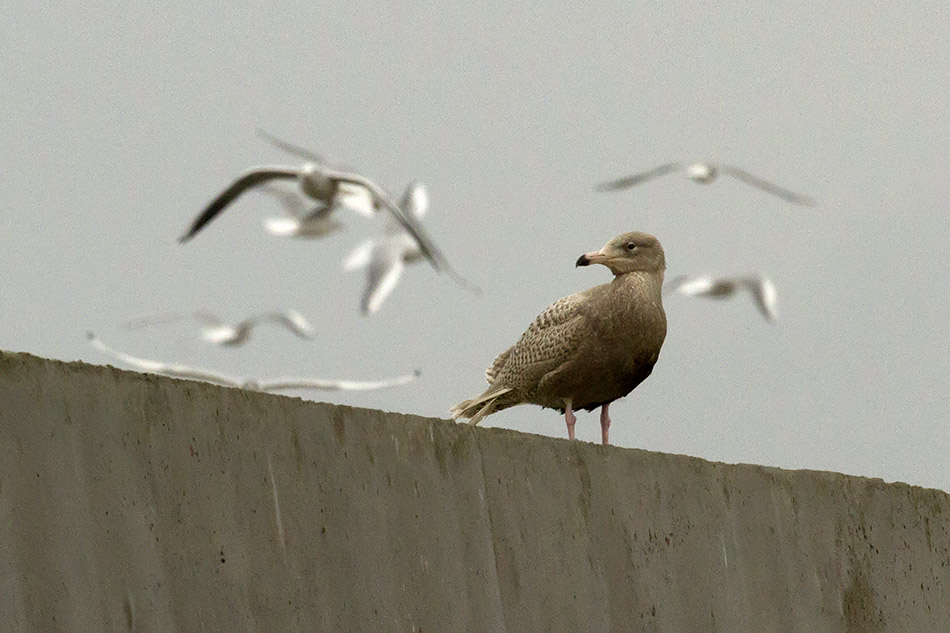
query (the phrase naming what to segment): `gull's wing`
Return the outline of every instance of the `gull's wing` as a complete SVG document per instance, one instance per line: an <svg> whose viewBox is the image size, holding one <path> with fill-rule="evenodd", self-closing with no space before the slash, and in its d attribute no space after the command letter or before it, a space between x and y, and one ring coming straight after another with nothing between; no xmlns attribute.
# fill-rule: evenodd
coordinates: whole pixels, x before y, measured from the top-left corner
<svg viewBox="0 0 950 633"><path fill-rule="evenodd" d="M371 192L375 199L379 201L399 224L416 240L425 256L431 263L436 270L446 269L452 274L447 262L441 252L437 249L420 224L412 218L407 217L386 192L379 186L370 180L358 174L330 169L326 169L325 173L329 178L342 182L346 182L363 187Z"/></svg>
<svg viewBox="0 0 950 633"><path fill-rule="evenodd" d="M294 167L278 166L263 166L251 168L243 173L216 197L195 219L187 231L178 239L181 243L189 240L226 207L248 189L275 179L297 179L299 175L299 169Z"/></svg>
<svg viewBox="0 0 950 633"><path fill-rule="evenodd" d="M224 386L238 387L242 385L244 380L182 365L168 364L157 361L135 357L118 351L108 346L98 339L93 332L87 332L87 338L92 346L102 353L112 357L141 371L164 375L170 377L197 380Z"/></svg>
<svg viewBox="0 0 950 633"><path fill-rule="evenodd" d="M351 252L343 263L343 270L352 270L364 267L370 263L373 250L376 244L375 240L371 238L361 243Z"/></svg>
<svg viewBox="0 0 950 633"><path fill-rule="evenodd" d="M720 167L721 171L755 187L784 199L794 204L806 206L815 206L815 202L812 198L800 195L778 186L753 175L746 171L737 167L729 165L724 165Z"/></svg>
<svg viewBox="0 0 950 633"><path fill-rule="evenodd" d="M709 276L695 276L679 275L664 285L664 293L677 292L689 296L696 296L710 291L716 285L717 280Z"/></svg>
<svg viewBox="0 0 950 633"><path fill-rule="evenodd" d="M313 337L313 328L304 316L298 312L293 310L289 310L282 312L270 312L248 318L246 322L249 327L253 327L264 321L269 321L283 326L299 337L309 339Z"/></svg>
<svg viewBox="0 0 950 633"><path fill-rule="evenodd" d="M373 250L369 264L366 287L361 302L361 310L364 315L376 313L390 293L394 290L405 267L401 249L392 244L382 244Z"/></svg>
<svg viewBox="0 0 950 633"><path fill-rule="evenodd" d="M778 316L777 305L777 290L773 283L768 279L764 277L743 278L741 282L752 294L758 309L767 320L772 321L777 320Z"/></svg>
<svg viewBox="0 0 950 633"><path fill-rule="evenodd" d="M413 374L401 376L389 380L367 381L337 380L310 378L297 378L277 379L257 382L258 388L263 391L271 391L297 389L308 389L333 391L338 390L347 390L356 391L381 389L406 384L416 379L422 373L417 369Z"/></svg>
<svg viewBox="0 0 950 633"><path fill-rule="evenodd" d="M279 149L309 161L324 165L327 164L325 159L321 156L307 149L283 140L268 132L262 129L258 129L257 134Z"/></svg>
<svg viewBox="0 0 950 633"><path fill-rule="evenodd" d="M417 220L405 214L382 188L370 180L358 174L331 169L324 169L324 174L331 179L341 182L347 182L364 187L372 193L374 197L413 238L418 243L420 250L425 257L437 271L445 271L453 280L477 294L481 292L479 288L460 275L454 270Z"/></svg>
<svg viewBox="0 0 950 633"><path fill-rule="evenodd" d="M597 191L613 191L628 188L652 179L668 174L681 168L681 163L674 162L661 165L653 169L615 180L601 183L596 186Z"/></svg>
<svg viewBox="0 0 950 633"><path fill-rule="evenodd" d="M339 185L330 205L332 209L346 209L368 218L372 218L376 210L373 194L365 188L354 185L350 183L343 182Z"/></svg>

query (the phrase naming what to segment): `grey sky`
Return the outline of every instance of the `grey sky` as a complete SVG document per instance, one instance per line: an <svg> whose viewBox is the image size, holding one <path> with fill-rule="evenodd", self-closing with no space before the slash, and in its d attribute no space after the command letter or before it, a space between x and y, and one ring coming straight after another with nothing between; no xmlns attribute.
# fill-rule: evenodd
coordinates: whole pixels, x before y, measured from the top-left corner
<svg viewBox="0 0 950 633"><path fill-rule="evenodd" d="M766 272L778 286L781 321L771 326L744 299L722 304L675 296L668 299L669 335L653 376L613 409L612 441L620 445L791 468L829 469L950 489L950 327L950 226L948 220L950 6L945 3L745 3L740 8L681 2L645 7L618 1L609 9L550 2L507 7L361 3L242 3L201 7L187 1L123 10L83 3L56 9L15 1L1 20L3 91L0 95L0 232L0 347L62 359L107 362L84 342L87 328L124 352L244 375L382 378L421 368L423 377L413 385L384 392L326 395L334 402L445 417L450 406L483 390L483 370L552 301L610 278L605 268L574 269L575 258L627 230L652 231L666 247L669 274ZM426 226L458 269L486 290L476 298L424 266L413 266L376 317L358 317L362 272L344 274L339 265L349 250L382 225L353 217L344 233L314 242L283 241L263 233L261 220L280 207L266 195L249 194L184 247L174 241L195 215L240 169L287 158L253 135L258 126L362 171L397 193L413 178L426 182L432 199ZM185 327L124 333L118 323L158 310L212 309L228 319L282 306L300 309L316 325L317 340L304 344L280 330L264 331L239 351L209 348ZM620 193L594 193L594 183L676 159L726 160L821 202L816 209L799 208L730 179L703 188L675 175ZM564 438L564 419L535 407L520 407L489 417L485 422ZM581 440L598 440L597 414L583 414L576 427Z"/></svg>

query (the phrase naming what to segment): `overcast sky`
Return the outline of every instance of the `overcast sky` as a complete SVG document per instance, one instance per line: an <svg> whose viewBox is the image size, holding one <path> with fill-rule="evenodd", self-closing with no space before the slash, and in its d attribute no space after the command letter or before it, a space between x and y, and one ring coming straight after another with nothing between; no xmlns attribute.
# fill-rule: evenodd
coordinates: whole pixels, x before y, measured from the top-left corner
<svg viewBox="0 0 950 633"><path fill-rule="evenodd" d="M0 347L58 359L109 362L83 340L87 328L127 353L252 376L301 375L379 379L420 368L423 376L410 386L363 394L301 394L308 398L445 418L451 405L484 390L483 370L550 302L611 278L604 267L574 268L576 257L631 229L655 233L667 251L668 274L765 272L778 286L780 322L766 324L744 296L726 304L674 296L666 300L669 334L652 377L612 408L614 444L726 461L839 471L950 489L950 225L947 214L950 150L950 6L945 2L743 3L741 7L683 2L612 2L606 10L574 2L517 3L503 8L481 4L316 2L206 4L165 2L135 9L90 2L59 9L16 0L3 11L0 108ZM357 169L397 193L413 178L426 183L432 201L426 227L457 268L485 289L476 298L424 265L412 266L378 315L365 319L357 313L364 275L340 271L343 257L384 223L347 216L347 231L319 241L285 241L262 232L262 218L281 212L276 202L258 193L244 197L186 246L175 239L214 194L242 169L258 163L295 163L254 136L259 126ZM185 325L126 333L121 322L158 311L208 308L230 318L279 307L295 307L313 319L318 337L303 343L280 330L259 330L249 345L233 351L207 346ZM819 200L817 209L797 207L733 180L701 186L675 175L617 194L595 193L594 183L678 159L728 161ZM565 438L563 417L528 405L496 414L482 423ZM599 440L596 413L579 415L578 437Z"/></svg>

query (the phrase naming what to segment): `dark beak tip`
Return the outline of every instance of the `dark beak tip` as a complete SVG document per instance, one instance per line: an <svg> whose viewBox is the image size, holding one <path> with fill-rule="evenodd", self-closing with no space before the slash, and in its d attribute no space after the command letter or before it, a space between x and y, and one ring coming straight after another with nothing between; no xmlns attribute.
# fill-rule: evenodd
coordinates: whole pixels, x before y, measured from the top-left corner
<svg viewBox="0 0 950 633"><path fill-rule="evenodd" d="M590 260L588 259L586 255L582 255L576 260L575 267L577 267L586 266L590 264Z"/></svg>

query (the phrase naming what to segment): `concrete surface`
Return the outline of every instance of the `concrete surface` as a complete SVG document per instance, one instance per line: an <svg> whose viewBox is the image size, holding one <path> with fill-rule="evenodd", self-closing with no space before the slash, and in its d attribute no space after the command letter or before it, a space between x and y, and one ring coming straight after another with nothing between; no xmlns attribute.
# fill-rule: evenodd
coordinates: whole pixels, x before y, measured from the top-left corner
<svg viewBox="0 0 950 633"><path fill-rule="evenodd" d="M484 631L857 632L950 630L950 498L943 492L843 475L713 463L694 458L576 443L494 429L475 429L438 420L316 403L25 355L0 354L0 631L400 631L413 632Z"/></svg>

